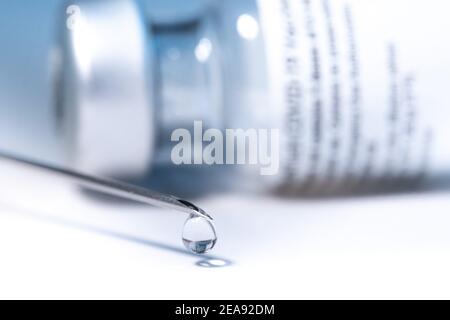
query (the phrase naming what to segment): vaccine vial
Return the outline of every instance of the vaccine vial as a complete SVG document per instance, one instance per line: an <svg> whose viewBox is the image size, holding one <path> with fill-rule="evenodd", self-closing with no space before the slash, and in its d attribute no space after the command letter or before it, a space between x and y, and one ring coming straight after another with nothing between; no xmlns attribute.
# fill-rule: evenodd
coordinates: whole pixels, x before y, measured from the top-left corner
<svg viewBox="0 0 450 320"><path fill-rule="evenodd" d="M212 181L230 181L230 187L258 190L276 190L285 194L311 194L411 187L429 181L445 180L450 172L450 128L449 124L450 102L447 87L450 82L450 47L442 36L450 27L447 15L450 4L437 0L255 0L191 1L161 9L156 1L106 0L76 0L63 9L55 55L55 118L62 142L71 163L85 171L124 178L138 183L151 174L164 183L173 176L193 182L206 175L208 190ZM245 132L256 132L258 143L266 132L265 143L276 133L269 146L271 158L262 164L260 148L244 145L247 159L258 159L253 163L228 165L229 148L215 151L223 153L223 160L212 164L197 157L213 139L203 134L210 129L226 138L226 129L240 129ZM192 145L192 163L174 164L174 133L178 129L188 130L193 141L198 137L202 145ZM274 168L273 174L261 174L261 165Z"/></svg>

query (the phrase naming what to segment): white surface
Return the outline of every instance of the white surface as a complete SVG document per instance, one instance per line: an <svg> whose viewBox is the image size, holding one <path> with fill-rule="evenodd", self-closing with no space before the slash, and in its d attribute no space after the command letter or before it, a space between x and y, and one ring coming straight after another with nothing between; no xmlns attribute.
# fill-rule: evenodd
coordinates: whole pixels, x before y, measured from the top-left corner
<svg viewBox="0 0 450 320"><path fill-rule="evenodd" d="M206 268L198 265L204 258L187 254L181 244L180 235L185 216L179 214L132 204L95 200L82 194L73 187L2 164L0 174L0 298L155 298L159 299L272 298L450 298L450 233L450 194L444 193L320 201L302 200L298 201L246 196L224 196L197 201L215 217L220 239L212 257L230 264L219 268Z"/></svg>

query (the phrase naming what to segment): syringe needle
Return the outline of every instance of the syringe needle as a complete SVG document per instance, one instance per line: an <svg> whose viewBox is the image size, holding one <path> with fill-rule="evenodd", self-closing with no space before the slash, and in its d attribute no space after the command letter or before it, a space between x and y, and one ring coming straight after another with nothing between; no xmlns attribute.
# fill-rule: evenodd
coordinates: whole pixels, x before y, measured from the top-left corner
<svg viewBox="0 0 450 320"><path fill-rule="evenodd" d="M171 195L162 194L148 189L117 181L102 178L84 174L79 172L50 165L8 154L0 152L0 159L10 161L28 167L44 171L55 176L69 180L86 188L123 198L147 204L164 208L171 209L189 214L193 214L205 218L209 220L213 220L211 216L207 214L204 210L185 200L180 199Z"/></svg>

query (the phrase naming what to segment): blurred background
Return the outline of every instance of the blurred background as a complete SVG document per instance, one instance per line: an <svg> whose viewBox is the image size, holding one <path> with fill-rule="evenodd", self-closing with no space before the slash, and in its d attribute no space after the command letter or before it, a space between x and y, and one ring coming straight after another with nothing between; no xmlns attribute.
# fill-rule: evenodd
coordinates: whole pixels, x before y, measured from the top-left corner
<svg viewBox="0 0 450 320"><path fill-rule="evenodd" d="M64 12L71 3L61 0L48 0L37 3L32 1L2 2L1 7L2 17L1 21L0 36L2 40L1 49L0 81L1 85L0 106L2 122L0 134L4 137L0 143L3 150L9 150L52 161L61 157L57 137L58 133L55 123L55 97L56 93L55 66L55 52L60 40L61 27L65 26L65 21L70 15ZM174 19L174 16L187 15L198 7L204 6L207 1L202 0L184 1L172 1L146 0L136 2L140 7L143 16L155 16L159 19L167 20ZM29 139L33 135L33 142Z"/></svg>
<svg viewBox="0 0 450 320"><path fill-rule="evenodd" d="M184 219L183 215L143 206L96 194L11 163L0 163L0 298L189 298L193 299L224 298L238 299L311 298L448 298L450 285L448 270L450 266L450 200L446 167L440 167L432 184L419 185L410 177L398 184L390 180L379 189L353 194L326 196L280 196L280 192L261 193L253 179L232 168L189 167L176 169L155 158L154 171L126 176L128 182L186 197L205 209L215 218L218 235L217 248L207 257L192 256L182 248L180 236ZM5 0L0 2L0 150L59 165L67 165L67 137L62 135L56 121L59 86L55 81L60 57L56 45L68 3L61 0ZM235 30L228 29L224 36L230 44L226 62L234 61L236 70L251 69L251 76L229 73L226 101L236 102L230 114L236 115L234 125L239 128L254 111L253 107L236 114L243 105L257 105L268 86L267 75L257 67L266 61L260 41L248 46L234 41ZM154 21L162 29L159 48L165 48L164 30L166 22L188 20L215 1L207 0L136 0L143 21ZM256 12L252 1L235 2L222 10L224 16ZM184 119L193 120L198 112L204 116L208 127L213 127L223 119L205 112L203 104ZM158 115L167 126L164 138L178 123L169 116L176 115L176 108L168 103L169 115ZM153 143L163 159L168 159L167 151L156 136ZM169 80L159 102L166 103L172 93ZM198 85L203 78L182 76ZM443 64L433 70L447 71L450 66ZM147 159L148 155L137 152L136 159ZM442 47L449 47L445 41L433 39ZM446 84L441 81L436 87L441 93ZM113 130L121 133L127 131L127 125ZM243 97L239 89L244 86L249 93ZM254 122L269 127L263 118ZM212 100L218 98L206 87ZM189 99L200 99L194 91ZM241 176L237 187L234 177ZM446 5L436 0L433 5ZM442 106L449 100L444 96Z"/></svg>

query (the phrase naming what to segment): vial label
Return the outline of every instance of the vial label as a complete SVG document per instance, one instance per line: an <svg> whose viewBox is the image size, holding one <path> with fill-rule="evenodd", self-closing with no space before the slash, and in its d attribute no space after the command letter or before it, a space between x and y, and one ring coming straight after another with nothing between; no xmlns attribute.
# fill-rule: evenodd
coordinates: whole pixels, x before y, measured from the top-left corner
<svg viewBox="0 0 450 320"><path fill-rule="evenodd" d="M447 87L450 82L450 49L442 36L450 27L450 22L446 16L450 6L446 1L398 0L282 0L270 1L260 0L258 3L268 62L272 107L279 111L278 127L281 131L281 172L286 183L311 189L343 183L356 186L373 181L400 180L413 181L450 171L450 127L447 119L450 109Z"/></svg>

